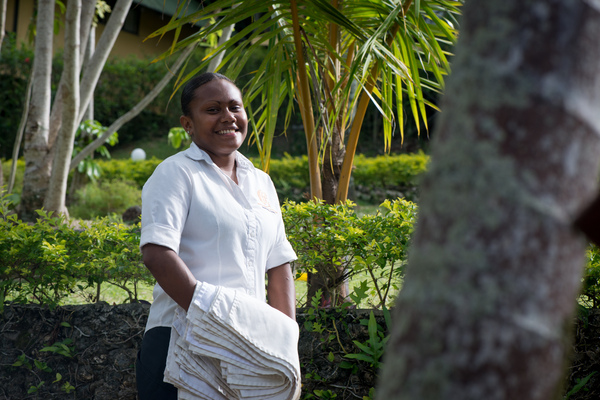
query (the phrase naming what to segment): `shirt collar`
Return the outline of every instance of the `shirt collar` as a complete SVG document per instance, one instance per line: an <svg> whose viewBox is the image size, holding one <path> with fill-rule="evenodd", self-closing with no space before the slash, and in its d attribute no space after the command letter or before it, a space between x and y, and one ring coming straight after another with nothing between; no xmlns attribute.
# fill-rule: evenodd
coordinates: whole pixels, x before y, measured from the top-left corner
<svg viewBox="0 0 600 400"><path fill-rule="evenodd" d="M192 142L189 148L185 151L185 155L189 158L193 160L198 161L203 160L210 164L214 164L208 153L201 149L193 142ZM247 169L255 168L251 161L244 156L238 151L236 151L236 159L238 168Z"/></svg>

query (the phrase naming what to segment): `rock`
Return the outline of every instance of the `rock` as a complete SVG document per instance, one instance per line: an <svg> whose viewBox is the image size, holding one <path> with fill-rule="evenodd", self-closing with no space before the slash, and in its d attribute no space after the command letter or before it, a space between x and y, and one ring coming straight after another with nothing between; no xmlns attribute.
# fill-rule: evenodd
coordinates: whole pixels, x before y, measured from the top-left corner
<svg viewBox="0 0 600 400"><path fill-rule="evenodd" d="M133 207L129 207L122 215L122 218L124 222L129 223L134 223L138 222L141 215L141 207L139 206L131 206Z"/></svg>

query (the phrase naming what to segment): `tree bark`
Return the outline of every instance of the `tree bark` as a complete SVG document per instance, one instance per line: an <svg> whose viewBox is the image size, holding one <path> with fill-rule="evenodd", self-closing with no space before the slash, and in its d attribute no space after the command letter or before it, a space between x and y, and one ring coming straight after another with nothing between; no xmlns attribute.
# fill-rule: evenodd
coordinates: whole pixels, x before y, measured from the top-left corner
<svg viewBox="0 0 600 400"><path fill-rule="evenodd" d="M95 1L84 1L82 7L80 29L80 57L82 58L90 51L90 47L92 47L91 51L93 51L95 36L93 38L91 33L96 31L92 26L93 20L95 13ZM58 86L53 103L50 118L50 128L49 141L51 149L53 149L55 141L61 126L62 120L62 106L63 86L64 84L62 75ZM51 156L47 158L46 162L51 163L53 160L53 153L51 150ZM80 62L80 68L85 65ZM89 62L88 58L85 60Z"/></svg>
<svg viewBox="0 0 600 400"><path fill-rule="evenodd" d="M133 0L118 0L105 27L104 31L98 43L93 56L86 67L80 85L81 95L80 113L77 119L78 125L82 120L83 116L92 98L97 83L103 68L122 27Z"/></svg>
<svg viewBox="0 0 600 400"><path fill-rule="evenodd" d="M5 34L6 13L7 7L7 0L0 0L0 50Z"/></svg>
<svg viewBox="0 0 600 400"><path fill-rule="evenodd" d="M79 113L79 82L80 60L80 32L81 0L70 0L67 4L67 10L65 20L65 43L64 50L63 91L62 122L58 137L49 188L44 201L44 208L49 211L54 211L58 213L68 215L65 202L70 159L72 154L75 134L78 124L77 117Z"/></svg>
<svg viewBox="0 0 600 400"><path fill-rule="evenodd" d="M52 61L52 45L55 1L51 0L39 0L38 4L37 17L37 33L35 43L35 57L33 62L32 73L33 78L32 95L25 133L24 159L26 164L21 201L19 207L19 216L25 220L31 220L35 218L35 210L41 208L50 176L50 166L41 162L49 151L48 143L51 94L50 80Z"/></svg>
<svg viewBox="0 0 600 400"><path fill-rule="evenodd" d="M584 260L585 241L572 227L572 221L596 191L599 162L600 56L597 40L600 35L600 8L596 1L544 1L492 0L466 3L460 37L432 149L431 164L421 190L419 217L404 284L394 308L394 324L385 357L377 399L465 400L560 399L573 316Z"/></svg>

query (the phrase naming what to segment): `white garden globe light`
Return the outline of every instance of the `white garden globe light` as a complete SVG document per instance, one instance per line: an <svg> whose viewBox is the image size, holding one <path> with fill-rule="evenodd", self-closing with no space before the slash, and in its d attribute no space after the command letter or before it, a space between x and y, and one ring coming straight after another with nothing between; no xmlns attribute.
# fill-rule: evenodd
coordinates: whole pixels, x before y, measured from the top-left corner
<svg viewBox="0 0 600 400"><path fill-rule="evenodd" d="M134 161L138 161L145 160L146 158L146 154L144 150L140 148L135 148L131 153L131 159Z"/></svg>

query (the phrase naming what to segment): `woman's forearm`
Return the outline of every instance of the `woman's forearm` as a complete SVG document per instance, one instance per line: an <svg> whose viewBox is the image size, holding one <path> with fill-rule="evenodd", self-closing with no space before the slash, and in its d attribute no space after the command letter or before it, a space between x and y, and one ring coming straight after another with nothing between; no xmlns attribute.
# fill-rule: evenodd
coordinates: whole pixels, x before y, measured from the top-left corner
<svg viewBox="0 0 600 400"><path fill-rule="evenodd" d="M268 280L267 291L268 303L273 307L287 315L291 318L295 320L296 303L294 279L292 273L291 268L289 263L288 263L272 268L267 271Z"/></svg>
<svg viewBox="0 0 600 400"><path fill-rule="evenodd" d="M196 279L180 257L172 250L163 246L152 244L147 244L142 247L143 262L155 278L158 283L169 296L179 305L187 311L192 299L194 292L196 283Z"/></svg>

